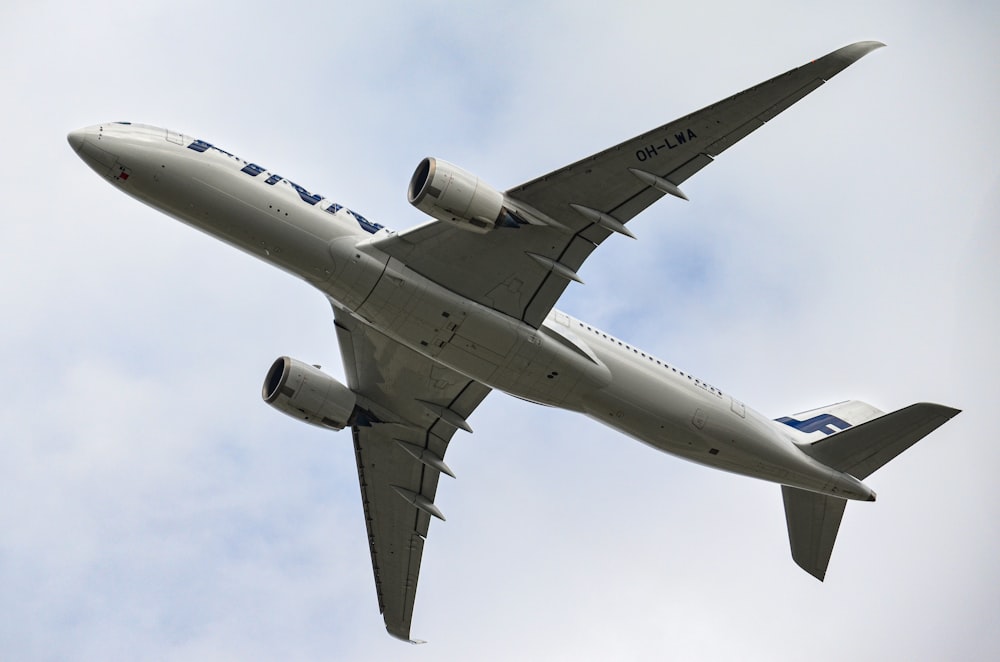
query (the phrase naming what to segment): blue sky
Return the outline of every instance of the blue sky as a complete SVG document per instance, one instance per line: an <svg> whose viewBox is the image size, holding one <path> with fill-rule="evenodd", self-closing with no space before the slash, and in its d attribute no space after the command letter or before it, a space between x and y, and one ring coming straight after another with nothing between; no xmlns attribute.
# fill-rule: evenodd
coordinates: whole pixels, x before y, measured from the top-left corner
<svg viewBox="0 0 1000 662"><path fill-rule="evenodd" d="M512 659L991 659L999 648L998 505L992 486L1000 457L994 437L1000 176L996 163L1000 10L985 3L848 3L701 3L693 7L638 2L583 9L578 3L213 3L7 3L0 11L7 139L0 183L7 204L0 326L7 391L0 403L0 649L10 659ZM442 481L437 501L449 521L433 523L426 549L412 633L432 643L413 649L386 636L377 609L349 435L315 431L269 409L259 399L260 382L274 357L287 353L343 375L327 304L307 286L126 198L93 176L64 142L68 130L118 118L169 127L209 140L399 230L423 220L404 200L408 178L421 157L439 155L506 189L861 38L888 43L724 155L684 185L692 201L663 200L630 224L639 241L613 237L591 257L559 306L697 375L775 417L852 397L889 410L927 399L963 408L965 413L868 480L880 501L849 506L824 585L803 574L790 560L778 487L700 468L652 450L581 417L492 394L471 418L476 434L456 436L447 457L459 480Z"/></svg>

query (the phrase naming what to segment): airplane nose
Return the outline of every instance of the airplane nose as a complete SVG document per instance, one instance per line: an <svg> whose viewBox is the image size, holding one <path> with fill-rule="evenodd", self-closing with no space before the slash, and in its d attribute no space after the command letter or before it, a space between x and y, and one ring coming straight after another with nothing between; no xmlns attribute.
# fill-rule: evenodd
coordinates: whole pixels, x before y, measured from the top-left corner
<svg viewBox="0 0 1000 662"><path fill-rule="evenodd" d="M85 130L80 129L69 132L67 136L68 142L75 152L79 153L83 145L85 136Z"/></svg>

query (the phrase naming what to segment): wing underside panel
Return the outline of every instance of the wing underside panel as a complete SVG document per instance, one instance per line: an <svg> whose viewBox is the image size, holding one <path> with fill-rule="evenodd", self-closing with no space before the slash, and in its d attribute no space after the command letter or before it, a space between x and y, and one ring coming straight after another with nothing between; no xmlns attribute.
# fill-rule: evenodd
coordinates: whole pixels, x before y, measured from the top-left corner
<svg viewBox="0 0 1000 662"><path fill-rule="evenodd" d="M678 195L678 186L714 160L719 155L813 91L861 57L882 45L877 42L860 42L845 47L690 114L507 191L505 203L542 223L500 228L486 234L471 233L439 220L393 235L372 240L376 246L424 276L469 299L539 327L587 256L613 232L595 220L595 214L608 216L619 228L668 193ZM570 205L587 208L593 212L589 217ZM558 265L547 269L544 260Z"/></svg>
<svg viewBox="0 0 1000 662"><path fill-rule="evenodd" d="M335 307L335 320L349 387L357 394L360 411L352 428L362 501L378 601L388 632L397 637L408 640L423 550L431 518L442 514L434 503L441 472L451 473L444 461L445 452L456 427L453 420L465 420L491 389L440 365L394 341Z"/></svg>

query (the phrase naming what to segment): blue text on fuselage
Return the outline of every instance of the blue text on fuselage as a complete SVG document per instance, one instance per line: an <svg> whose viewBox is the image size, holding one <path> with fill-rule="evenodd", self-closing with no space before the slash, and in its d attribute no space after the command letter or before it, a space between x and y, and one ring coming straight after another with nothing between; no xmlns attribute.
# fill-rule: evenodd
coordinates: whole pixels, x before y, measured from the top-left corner
<svg viewBox="0 0 1000 662"><path fill-rule="evenodd" d="M201 153L211 150L216 151L231 158L241 161L244 165L241 172L252 177L267 173L266 169L254 163L247 162L226 151L200 139L196 139L187 145L188 149ZM282 181L287 182L303 202L315 206L325 199L324 196L311 193L303 187L279 175L270 174L264 182L273 186ZM360 227L367 232L373 234L382 229L382 225L369 221L361 215L347 208L346 213L353 217ZM333 215L345 208L337 203L330 202L324 210Z"/></svg>

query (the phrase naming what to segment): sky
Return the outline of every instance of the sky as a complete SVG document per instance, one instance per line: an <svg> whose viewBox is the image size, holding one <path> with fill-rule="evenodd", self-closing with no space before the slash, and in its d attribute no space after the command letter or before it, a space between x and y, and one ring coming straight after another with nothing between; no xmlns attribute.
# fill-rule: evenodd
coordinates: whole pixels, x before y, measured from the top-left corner
<svg viewBox="0 0 1000 662"><path fill-rule="evenodd" d="M774 660L997 659L1000 594L996 434L1000 189L996 114L1000 104L1000 4L981 2L696 3L454 2L391 3L152 2L119 4L14 0L0 7L0 57L7 131L0 175L6 243L0 282L0 348L6 387L0 412L0 658L14 660L422 660L595 659ZM790 559L779 487L685 463L586 419L493 393L470 418L475 434L457 433L447 455L458 480L442 479L436 501L449 520L431 524L411 632L431 643L413 648L386 635L377 607L350 435L314 430L263 405L258 389L273 358L287 353L343 377L329 306L311 287L119 194L83 165L64 140L71 129L117 119L166 126L212 142L398 230L425 220L404 199L411 171L425 155L451 160L503 191L855 41L869 38L887 43L726 153L683 186L691 202L663 199L629 224L638 241L613 236L586 262L558 307L697 375L773 418L845 399L862 399L887 411L925 400L959 407L962 414L867 480L879 502L849 504L824 584L801 572Z"/></svg>

